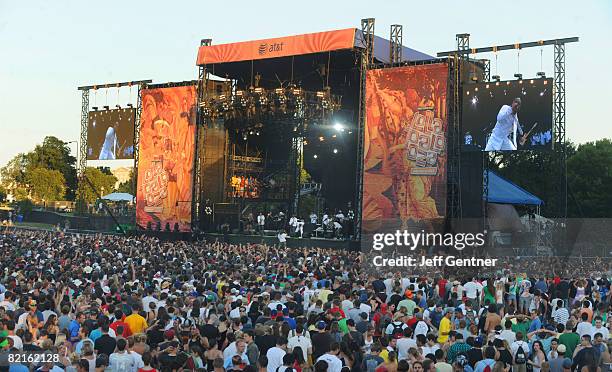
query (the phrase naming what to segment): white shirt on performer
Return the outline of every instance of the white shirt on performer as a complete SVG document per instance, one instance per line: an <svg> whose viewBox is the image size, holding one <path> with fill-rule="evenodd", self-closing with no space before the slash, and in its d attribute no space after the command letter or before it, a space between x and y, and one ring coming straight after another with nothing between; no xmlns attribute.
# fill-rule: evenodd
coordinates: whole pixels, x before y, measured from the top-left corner
<svg viewBox="0 0 612 372"><path fill-rule="evenodd" d="M262 214L261 214L257 216L257 221L258 225L263 226L265 223L265 216Z"/></svg>
<svg viewBox="0 0 612 372"><path fill-rule="evenodd" d="M513 113L511 106L503 105L500 110L497 116L497 121L489 139L488 139L485 151L509 151L517 150L516 143L516 137L517 131L522 135L522 131L520 127L517 114ZM512 133L512 141L507 137Z"/></svg>

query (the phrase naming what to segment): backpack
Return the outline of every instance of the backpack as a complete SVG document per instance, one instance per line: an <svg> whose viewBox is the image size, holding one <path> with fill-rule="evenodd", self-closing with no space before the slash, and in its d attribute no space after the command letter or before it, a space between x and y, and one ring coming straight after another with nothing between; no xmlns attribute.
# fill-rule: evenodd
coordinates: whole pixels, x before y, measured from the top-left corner
<svg viewBox="0 0 612 372"><path fill-rule="evenodd" d="M488 363L483 370L483 372L491 372L492 370L490 365Z"/></svg>
<svg viewBox="0 0 612 372"><path fill-rule="evenodd" d="M399 335L397 334L403 335L403 329L404 323L400 322L401 323L397 324L394 322L390 324L393 326L391 334L393 336Z"/></svg>
<svg viewBox="0 0 612 372"><path fill-rule="evenodd" d="M525 364L527 361L527 357L522 345L522 343L518 348L515 357L515 364Z"/></svg>

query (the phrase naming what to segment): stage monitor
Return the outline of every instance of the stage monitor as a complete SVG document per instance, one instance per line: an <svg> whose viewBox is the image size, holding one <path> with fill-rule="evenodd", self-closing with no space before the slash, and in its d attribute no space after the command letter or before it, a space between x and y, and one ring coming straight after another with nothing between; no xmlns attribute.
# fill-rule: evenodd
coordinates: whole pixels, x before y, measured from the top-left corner
<svg viewBox="0 0 612 372"><path fill-rule="evenodd" d="M145 228L149 222L153 225L160 223L164 227L168 222L172 230L177 225L179 231L189 231L191 227L191 216L196 124L195 106L196 102L196 87L192 85L142 89L142 108L139 148L138 181L136 204L136 221L140 227Z"/></svg>
<svg viewBox="0 0 612 372"><path fill-rule="evenodd" d="M462 92L462 150L467 151L503 151L526 150L548 150L552 149L553 135L552 129L553 119L552 96L553 84L552 79L538 78L534 79L464 84Z"/></svg>
<svg viewBox="0 0 612 372"><path fill-rule="evenodd" d="M370 70L366 77L366 109L367 117L364 142L364 164L362 218L362 233L367 234L400 230L419 231L432 231L438 223L444 219L446 212L446 179L447 91L448 67L445 63Z"/></svg>
<svg viewBox="0 0 612 372"><path fill-rule="evenodd" d="M88 119L87 146L87 160L102 160L133 159L134 153L134 141L135 109L131 108L125 108L123 109L117 109L97 111L90 111Z"/></svg>

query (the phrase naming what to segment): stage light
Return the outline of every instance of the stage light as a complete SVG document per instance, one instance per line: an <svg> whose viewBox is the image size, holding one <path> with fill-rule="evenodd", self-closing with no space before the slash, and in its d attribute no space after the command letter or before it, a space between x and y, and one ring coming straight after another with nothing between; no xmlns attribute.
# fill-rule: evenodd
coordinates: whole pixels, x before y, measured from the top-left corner
<svg viewBox="0 0 612 372"><path fill-rule="evenodd" d="M257 88L256 89L255 87L254 92L258 94L262 94L264 92L263 88L259 87Z"/></svg>
<svg viewBox="0 0 612 372"><path fill-rule="evenodd" d="M478 91L478 87L476 87L474 89L476 93Z"/></svg>
<svg viewBox="0 0 612 372"><path fill-rule="evenodd" d="M316 95L318 98L322 98L325 97L325 91L317 91Z"/></svg>
<svg viewBox="0 0 612 372"><path fill-rule="evenodd" d="M259 136L260 134L260 132L258 131L256 131L256 135Z"/></svg>
<svg viewBox="0 0 612 372"><path fill-rule="evenodd" d="M244 95L244 91L240 90L239 90L237 91L236 92L236 96L242 97Z"/></svg>
<svg viewBox="0 0 612 372"><path fill-rule="evenodd" d="M253 133L255 132L251 130L249 133L251 135L255 134Z"/></svg>
<svg viewBox="0 0 612 372"><path fill-rule="evenodd" d="M320 142L324 141L324 137L322 136L320 136L319 139L319 141L322 141Z"/></svg>
<svg viewBox="0 0 612 372"><path fill-rule="evenodd" d="M510 85L510 81L506 81L506 85Z"/></svg>
<svg viewBox="0 0 612 372"><path fill-rule="evenodd" d="M338 135L334 134L333 133L332 138L336 138L337 136Z"/></svg>
<svg viewBox="0 0 612 372"><path fill-rule="evenodd" d="M476 106L477 102L478 104L478 100L477 96L474 96L471 100L472 105L475 106Z"/></svg>
<svg viewBox="0 0 612 372"><path fill-rule="evenodd" d="M545 72L541 71L539 72L537 72L536 75L537 76L541 78L546 78L546 76Z"/></svg>
<svg viewBox="0 0 612 372"><path fill-rule="evenodd" d="M338 149L333 149L333 153L336 154L338 153Z"/></svg>
<svg viewBox="0 0 612 372"><path fill-rule="evenodd" d="M308 145L308 141L306 140L304 140L303 143L304 145Z"/></svg>
<svg viewBox="0 0 612 372"><path fill-rule="evenodd" d="M352 134L352 131L348 131L348 134Z"/></svg>
<svg viewBox="0 0 612 372"><path fill-rule="evenodd" d="M533 84L534 82L534 81L532 78L530 81L530 84Z"/></svg>
<svg viewBox="0 0 612 372"><path fill-rule="evenodd" d="M487 84L486 84L485 88L486 87L488 90L490 85L488 84Z"/></svg>
<svg viewBox="0 0 612 372"><path fill-rule="evenodd" d="M466 91L466 95L468 95L469 97L470 93L469 91L468 91Z"/></svg>
<svg viewBox="0 0 612 372"><path fill-rule="evenodd" d="M106 105L102 107L106 110L110 110L110 107L107 105Z"/></svg>
<svg viewBox="0 0 612 372"><path fill-rule="evenodd" d="M340 131L339 132L344 130L344 129L343 125L339 123L335 123L333 126L333 127L336 131Z"/></svg>
<svg viewBox="0 0 612 372"><path fill-rule="evenodd" d="M519 84L523 84L523 80L519 80Z"/></svg>
<svg viewBox="0 0 612 372"><path fill-rule="evenodd" d="M544 85L547 85L548 81L549 80L544 80Z"/></svg>
<svg viewBox="0 0 612 372"><path fill-rule="evenodd" d="M318 157L318 155L316 154L312 157L315 159L319 158Z"/></svg>
<svg viewBox="0 0 612 372"><path fill-rule="evenodd" d="M500 83L498 80L495 85L498 86L500 85Z"/></svg>
<svg viewBox="0 0 612 372"><path fill-rule="evenodd" d="M522 80L522 76L524 76L520 73L516 73L515 75L514 73L514 77L518 79L516 80Z"/></svg>
<svg viewBox="0 0 612 372"><path fill-rule="evenodd" d="M92 111L96 111L99 109L97 108L99 107L95 106L91 108L94 110Z"/></svg>

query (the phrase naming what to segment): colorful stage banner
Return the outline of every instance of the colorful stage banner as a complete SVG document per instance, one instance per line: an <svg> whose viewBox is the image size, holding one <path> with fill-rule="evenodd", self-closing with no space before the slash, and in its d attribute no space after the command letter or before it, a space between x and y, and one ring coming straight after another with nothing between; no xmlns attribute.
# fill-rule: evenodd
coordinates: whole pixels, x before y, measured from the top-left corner
<svg viewBox="0 0 612 372"><path fill-rule="evenodd" d="M284 37L225 44L206 46L201 46L198 52L197 65L265 59L331 51L345 49L350 49L354 47L355 37L355 28L340 30L306 34Z"/></svg>
<svg viewBox="0 0 612 372"><path fill-rule="evenodd" d="M138 178L136 223L145 229L150 224L155 231L159 222L162 230L166 229L166 223L172 231L176 222L180 231L189 231L191 222L192 187L196 124L195 120L196 86L179 86L175 87L148 89L142 91L142 108L139 147Z"/></svg>
<svg viewBox="0 0 612 372"><path fill-rule="evenodd" d="M445 63L372 70L367 72L366 87L366 104L367 116L364 146L364 177L362 213L362 224L364 233L383 232L400 229L433 230L432 225L444 219L446 208L446 160L447 110L446 106L448 67Z"/></svg>

